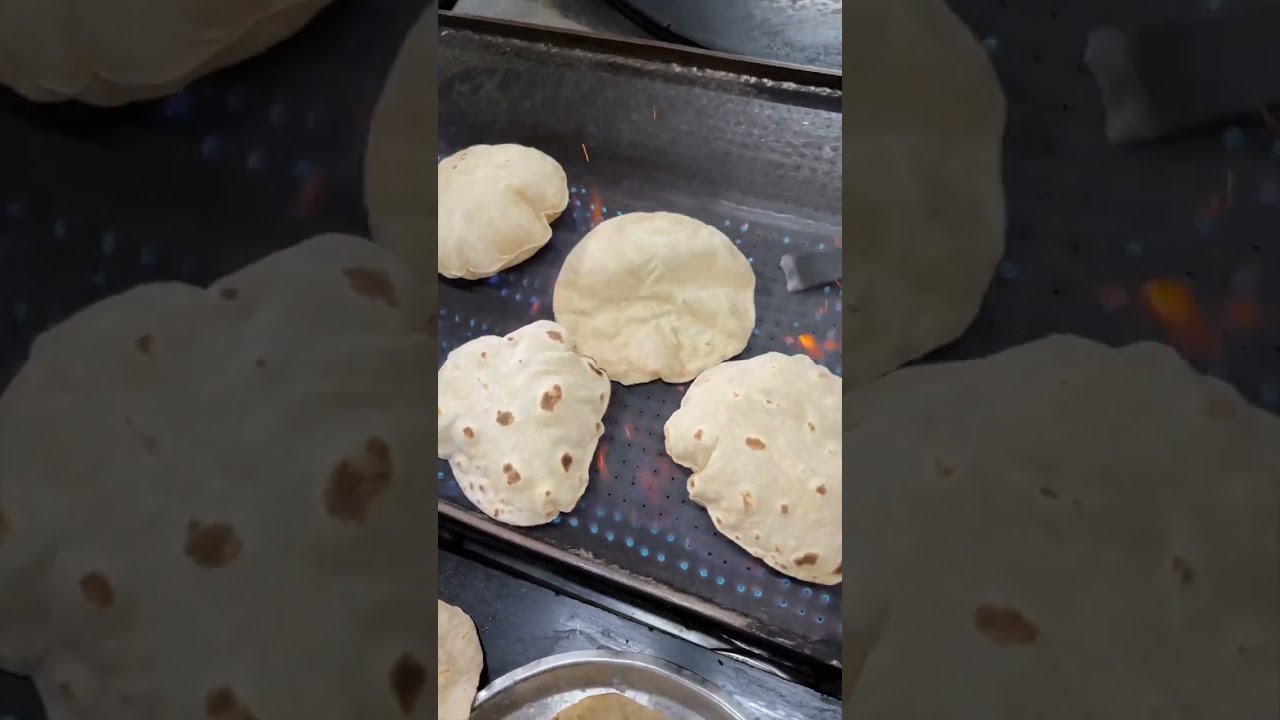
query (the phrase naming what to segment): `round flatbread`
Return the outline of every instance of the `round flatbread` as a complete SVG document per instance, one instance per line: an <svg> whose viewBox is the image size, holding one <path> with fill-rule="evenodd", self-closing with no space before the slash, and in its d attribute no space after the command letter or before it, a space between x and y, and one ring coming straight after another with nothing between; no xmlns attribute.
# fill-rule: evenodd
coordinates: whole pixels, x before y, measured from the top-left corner
<svg viewBox="0 0 1280 720"><path fill-rule="evenodd" d="M557 714L553 720L671 720L667 716L618 693L604 693L585 698Z"/></svg>
<svg viewBox="0 0 1280 720"><path fill-rule="evenodd" d="M582 352L594 358L613 380L627 386L659 379L671 383L688 382L710 367L744 351L755 323L754 274L746 257L719 230L685 215L661 213L633 213L608 219L589 232L568 255L555 284L553 302L556 320L575 334Z"/></svg>
<svg viewBox="0 0 1280 720"><path fill-rule="evenodd" d="M588 484L590 463L603 430L602 419L608 405L611 387L607 376L591 359L576 353L574 339L566 329L550 321L537 321L504 337L484 336L462 345L449 354L438 373L438 455L448 460L461 490L473 504L494 519L515 526L539 525L573 509Z"/></svg>
<svg viewBox="0 0 1280 720"><path fill-rule="evenodd" d="M553 234L550 225L563 211L568 204L568 187L564 171L554 159L535 149L513 144L472 146L444 159L438 166L440 216L438 226L438 272L445 277L471 279L488 277L528 259L548 242Z"/></svg>
<svg viewBox="0 0 1280 720"><path fill-rule="evenodd" d="M1238 717L1274 717L1280 708L1280 540L1280 419L1245 403L1230 386L1196 373L1168 347L1145 343L1116 350L1081 338L1053 337L973 362L907 369L850 392L847 402L851 503L851 601L860 606L880 605L882 619L851 698L853 715L868 720L967 716L998 696L1001 716L1064 720L1082 718L1217 717L1226 706Z"/></svg>
<svg viewBox="0 0 1280 720"><path fill-rule="evenodd" d="M254 2L209 0L119 0L111 3L94 0L0 0L0 83L32 100L42 102L75 100L108 107L168 95L197 78L257 54L295 33L332 0L259 0Z"/></svg>
<svg viewBox="0 0 1280 720"><path fill-rule="evenodd" d="M685 394L680 406L664 427L666 450L675 462L694 471L688 481L689 497L707 509L717 530L775 569L797 579L828 585L842 582L841 379L803 355L769 353L746 360L727 362L702 373Z"/></svg>
<svg viewBox="0 0 1280 720"><path fill-rule="evenodd" d="M420 313L408 310L425 291L394 257L366 240L330 234L282 251L204 288L178 284L145 285L96 303L36 339L29 358L0 401L0 668L33 676L51 718L142 720L149 718L431 718L426 682L431 634L422 603L435 582L421 557L435 540L421 516L434 500L422 416L431 393L421 369L435 354Z"/></svg>
<svg viewBox="0 0 1280 720"><path fill-rule="evenodd" d="M977 313L1004 247L1005 217L1001 153L1006 107L998 79L981 45L942 0L864 0L847 6L854 58L846 86L861 112L846 116L845 184L854 190L844 208L843 244L849 270L842 283L846 306L843 375L858 385L959 338Z"/></svg>
<svg viewBox="0 0 1280 720"><path fill-rule="evenodd" d="M458 608L438 600L438 698L437 715L440 720L467 720L475 697L483 664L482 650L474 623L466 613Z"/></svg>

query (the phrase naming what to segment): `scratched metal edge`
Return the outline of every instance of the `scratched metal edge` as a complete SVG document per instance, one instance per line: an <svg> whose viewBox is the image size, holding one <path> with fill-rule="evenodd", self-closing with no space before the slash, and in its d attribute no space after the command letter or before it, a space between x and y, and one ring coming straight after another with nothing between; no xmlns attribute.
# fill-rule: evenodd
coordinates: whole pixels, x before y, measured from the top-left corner
<svg viewBox="0 0 1280 720"><path fill-rule="evenodd" d="M446 11L439 11L439 30L462 30L526 41L548 43L563 47L653 62L673 63L688 67L717 71L778 82L790 83L804 87L842 92L842 72L779 61L769 61L653 40L642 40L564 28L553 28L516 21L487 18Z"/></svg>
<svg viewBox="0 0 1280 720"><path fill-rule="evenodd" d="M729 630L761 636L754 628L763 627L760 621L675 589L651 579L598 560L526 536L481 514L469 511L442 500L437 500L439 514L471 530L516 546L523 550L615 584L647 598L671 605L696 616L713 621ZM788 633L769 632L762 637L811 658L800 642ZM838 657L823 663L841 669L841 661Z"/></svg>

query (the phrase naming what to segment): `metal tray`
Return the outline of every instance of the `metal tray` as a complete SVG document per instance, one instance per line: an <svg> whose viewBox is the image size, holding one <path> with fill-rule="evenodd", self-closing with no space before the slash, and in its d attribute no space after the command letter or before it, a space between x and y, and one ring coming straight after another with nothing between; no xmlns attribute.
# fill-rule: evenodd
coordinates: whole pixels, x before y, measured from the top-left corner
<svg viewBox="0 0 1280 720"><path fill-rule="evenodd" d="M539 660L504 675L479 693L470 720L550 720L558 712L589 696L606 692L617 692L667 715L672 720L749 720L744 711L723 692L700 677L675 665L646 655L601 650L566 653Z"/></svg>
<svg viewBox="0 0 1280 720"><path fill-rule="evenodd" d="M531 259L484 282L440 282L440 363L453 348L481 335L504 334L551 313L550 292L569 248L603 218L627 212L659 209L691 215L722 229L752 261L757 273L757 328L742 358L770 351L808 352L838 375L842 370L841 292L837 287L787 294L778 261L784 252L832 247L839 242L841 169L841 77L836 74L666 46L555 31L443 13L438 47L440 152L447 154L477 143L519 142L549 153L565 167L571 187L571 206L553 225L553 240ZM679 404L684 387L657 383L615 388L588 488L574 511L541 528L507 528L481 515L460 492L445 461L438 468L441 521L538 554L555 566L571 566L611 580L661 607L697 615L757 645L781 646L824 668L839 667L842 641L841 588L810 585L781 576L715 531L705 511L686 496L687 472L670 461L663 448L663 424Z"/></svg>

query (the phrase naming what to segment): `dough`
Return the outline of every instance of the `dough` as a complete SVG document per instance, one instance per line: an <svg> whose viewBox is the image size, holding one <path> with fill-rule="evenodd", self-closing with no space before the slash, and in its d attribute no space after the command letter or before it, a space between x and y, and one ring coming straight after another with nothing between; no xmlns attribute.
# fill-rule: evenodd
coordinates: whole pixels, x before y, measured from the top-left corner
<svg viewBox="0 0 1280 720"><path fill-rule="evenodd" d="M586 698L557 714L553 720L671 720L667 716L657 712L618 693L603 693Z"/></svg>
<svg viewBox="0 0 1280 720"><path fill-rule="evenodd" d="M332 0L114 0L0 0L0 83L37 102L79 100L93 105L112 106L169 95L197 78L255 55L295 33Z"/></svg>
<svg viewBox="0 0 1280 720"><path fill-rule="evenodd" d="M1145 343L1116 350L1079 338L1053 337L973 362L907 369L849 393L846 403L852 555L848 602L864 607L877 603L884 620L851 697L851 716L864 720L957 717L1034 717L1048 720L1223 717L1276 717L1280 711L1280 616L1280 419L1246 404L1230 386L1197 374L1168 347Z"/></svg>
<svg viewBox="0 0 1280 720"><path fill-rule="evenodd" d="M860 0L846 6L852 56L845 86L859 111L845 117L848 144L844 161L846 187L855 188L844 208L843 246L848 270L843 283L845 317L843 373L854 385L863 383L950 342L962 334L976 315L1004 247L1005 218L1001 156L1006 107L997 77L982 47L942 0Z"/></svg>
<svg viewBox="0 0 1280 720"><path fill-rule="evenodd" d="M828 585L842 582L841 379L803 355L769 353L748 359L723 363L701 374L684 395L681 405L664 427L666 450L675 462L694 471L688 481L689 497L707 509L717 530L778 571L801 580Z"/></svg>
<svg viewBox="0 0 1280 720"><path fill-rule="evenodd" d="M422 370L436 354L420 314L408 310L424 291L396 259L364 239L328 234L268 257L203 289L181 284L147 284L95 304L42 335L0 401L0 668L34 676L51 720L150 720L154 718L418 718L432 718L426 684L431 634L423 606L435 581L421 560L436 539L422 515L433 501L424 416L431 390Z"/></svg>
<svg viewBox="0 0 1280 720"><path fill-rule="evenodd" d="M710 367L744 351L755 323L754 274L748 260L721 231L692 218L670 213L633 213L606 220L588 233L569 253L558 276L553 297L555 319L577 336L581 352L594 358L613 380L627 386L659 379L671 383L688 382Z"/></svg>
<svg viewBox="0 0 1280 720"><path fill-rule="evenodd" d="M590 359L575 352L575 339L561 326L546 320L527 325L504 337L486 336L470 341L451 352L438 372L438 456L449 461L458 484L470 501L493 519L515 526L540 525L572 510L585 490L596 445L603 432L602 418L607 408L611 389L608 377Z"/></svg>
<svg viewBox="0 0 1280 720"><path fill-rule="evenodd" d="M458 608L438 600L438 702L437 713L439 720L467 720L475 697L483 664L483 655L474 623L466 613Z"/></svg>

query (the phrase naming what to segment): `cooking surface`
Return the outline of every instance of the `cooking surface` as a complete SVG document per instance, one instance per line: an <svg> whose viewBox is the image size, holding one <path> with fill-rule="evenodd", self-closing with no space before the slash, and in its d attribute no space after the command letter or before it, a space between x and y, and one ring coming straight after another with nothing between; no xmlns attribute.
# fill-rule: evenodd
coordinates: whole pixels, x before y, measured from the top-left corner
<svg viewBox="0 0 1280 720"><path fill-rule="evenodd" d="M783 252L824 249L839 243L841 158L839 96L831 91L812 91L653 62L611 60L581 51L446 29L440 34L440 149L444 155L478 143L515 142L542 149L564 165L571 187L570 209L554 224L552 242L530 260L485 281L440 283L440 357L475 336L505 334L536 319L552 317L551 294L559 268L570 248L601 219L629 212L663 210L691 215L724 231L750 260L757 274L757 327L743 357L774 351L809 354L839 375L841 368L841 292L835 287L788 295L778 263ZM841 645L841 589L794 582L773 571L715 531L705 511L686 496L687 474L665 455L662 428L687 388L657 382L631 387L615 386L587 491L574 510L546 526L521 531L535 540L575 551L760 621L750 631L785 643L823 662L839 661ZM440 461L440 499L469 508L445 461Z"/></svg>
<svg viewBox="0 0 1280 720"><path fill-rule="evenodd" d="M759 720L833 720L842 716L839 702L703 648L683 638L652 629L609 612L442 550L439 554L441 599L466 611L475 622L486 661L480 688L524 665L560 653L601 649L644 654L667 660L706 679L742 705L750 717Z"/></svg>

